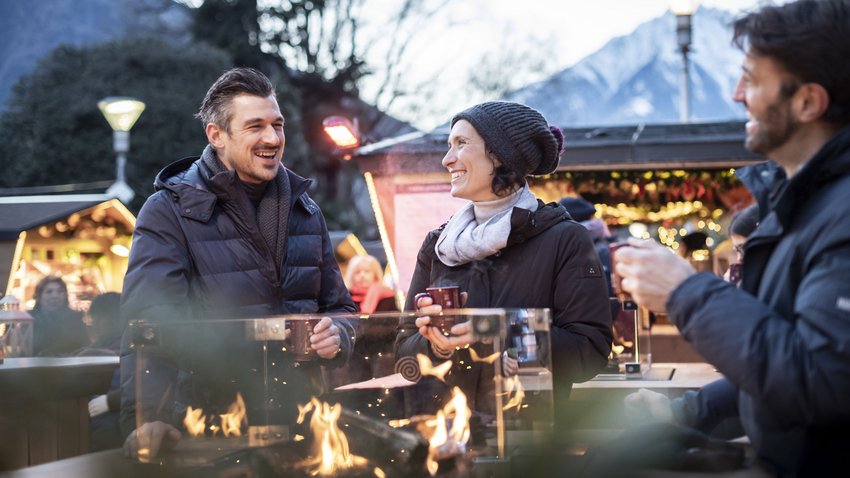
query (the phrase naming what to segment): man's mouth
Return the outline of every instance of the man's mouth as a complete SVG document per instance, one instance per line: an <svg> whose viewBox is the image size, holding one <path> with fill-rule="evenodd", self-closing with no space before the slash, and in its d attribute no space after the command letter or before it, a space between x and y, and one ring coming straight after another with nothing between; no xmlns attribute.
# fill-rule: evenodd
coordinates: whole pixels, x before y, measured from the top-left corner
<svg viewBox="0 0 850 478"><path fill-rule="evenodd" d="M451 174L451 180L452 182L459 178L460 178L466 175L466 171L452 171Z"/></svg>
<svg viewBox="0 0 850 478"><path fill-rule="evenodd" d="M256 151L253 153L257 156L266 160L271 160L275 159L277 154L277 150L263 150L261 151Z"/></svg>

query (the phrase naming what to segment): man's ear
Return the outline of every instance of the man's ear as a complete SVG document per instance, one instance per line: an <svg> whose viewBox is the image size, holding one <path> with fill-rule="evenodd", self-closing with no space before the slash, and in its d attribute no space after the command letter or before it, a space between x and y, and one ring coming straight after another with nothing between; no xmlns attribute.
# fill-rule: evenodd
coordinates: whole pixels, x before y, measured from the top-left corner
<svg viewBox="0 0 850 478"><path fill-rule="evenodd" d="M802 122L807 123L816 121L822 118L829 106L830 102L829 94L823 86L817 83L806 83L801 86L795 96L795 107L798 119Z"/></svg>
<svg viewBox="0 0 850 478"><path fill-rule="evenodd" d="M219 128L216 124L212 123L207 123L205 130L209 142L214 148L219 149L224 148L224 142L222 139L222 135L227 133Z"/></svg>

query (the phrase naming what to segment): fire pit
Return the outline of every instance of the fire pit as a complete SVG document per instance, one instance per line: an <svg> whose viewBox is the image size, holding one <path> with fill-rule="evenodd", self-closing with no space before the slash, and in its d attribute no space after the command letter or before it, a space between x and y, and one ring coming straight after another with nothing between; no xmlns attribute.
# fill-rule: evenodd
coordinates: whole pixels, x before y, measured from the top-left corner
<svg viewBox="0 0 850 478"><path fill-rule="evenodd" d="M472 320L477 342L470 348L456 351L449 360L433 360L426 354L395 356L393 341L402 314L375 314L370 316L332 315L333 320L347 320L356 326L357 341L348 361L305 360L303 350L294 358L288 332L294 322L317 319L315 315L222 321L131 323L136 372L137 422L165 421L179 427L184 437L156 460L156 470L168 476L379 476L467 476L474 460L491 460L507 456L513 436L525 441L531 433L551 427L551 368L549 358L548 312L531 309L457 309L457 321Z"/></svg>

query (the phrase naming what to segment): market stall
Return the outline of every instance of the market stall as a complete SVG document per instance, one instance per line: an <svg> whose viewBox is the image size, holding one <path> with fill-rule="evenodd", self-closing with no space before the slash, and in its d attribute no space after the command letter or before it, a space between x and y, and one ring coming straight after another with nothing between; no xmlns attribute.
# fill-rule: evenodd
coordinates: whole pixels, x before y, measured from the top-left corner
<svg viewBox="0 0 850 478"><path fill-rule="evenodd" d="M62 277L68 285L71 308L85 310L93 297L103 292L121 290L135 221L134 215L118 200L104 195L53 195L49 196L30 196L0 197L0 292L18 297L24 309L31 309L35 285L43 276L56 275Z"/></svg>

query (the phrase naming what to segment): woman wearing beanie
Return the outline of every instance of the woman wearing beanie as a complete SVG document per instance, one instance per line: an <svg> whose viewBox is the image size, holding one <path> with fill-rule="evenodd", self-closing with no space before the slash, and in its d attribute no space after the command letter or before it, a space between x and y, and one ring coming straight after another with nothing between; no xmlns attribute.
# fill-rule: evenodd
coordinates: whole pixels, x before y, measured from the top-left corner
<svg viewBox="0 0 850 478"><path fill-rule="evenodd" d="M534 196L524 179L528 176L549 174L557 168L564 137L559 129L550 126L539 112L522 104L507 102L486 102L472 107L456 115L452 120L447 152L441 163L451 173L451 195L471 201L452 216L446 224L428 234L419 252L407 299L405 310L418 310L424 315L415 319L402 319L396 344L399 355L429 354L433 362L452 359L457 370L447 376L447 386L459 385L475 408L477 394L488 393L483 387L492 386L492 369L482 372L488 365L470 360L469 344L473 348L470 322L458 324L451 329L451 337L443 336L426 315L437 313L442 309L428 297L416 297L428 287L455 285L466 293L466 307L549 308L552 314L551 340L556 403L568 398L572 383L589 379L605 368L612 338L610 309L606 282L599 259L587 230L572 219L558 203L545 204ZM429 403L416 403L423 413L437 407ZM420 402L436 395L416 392Z"/></svg>

